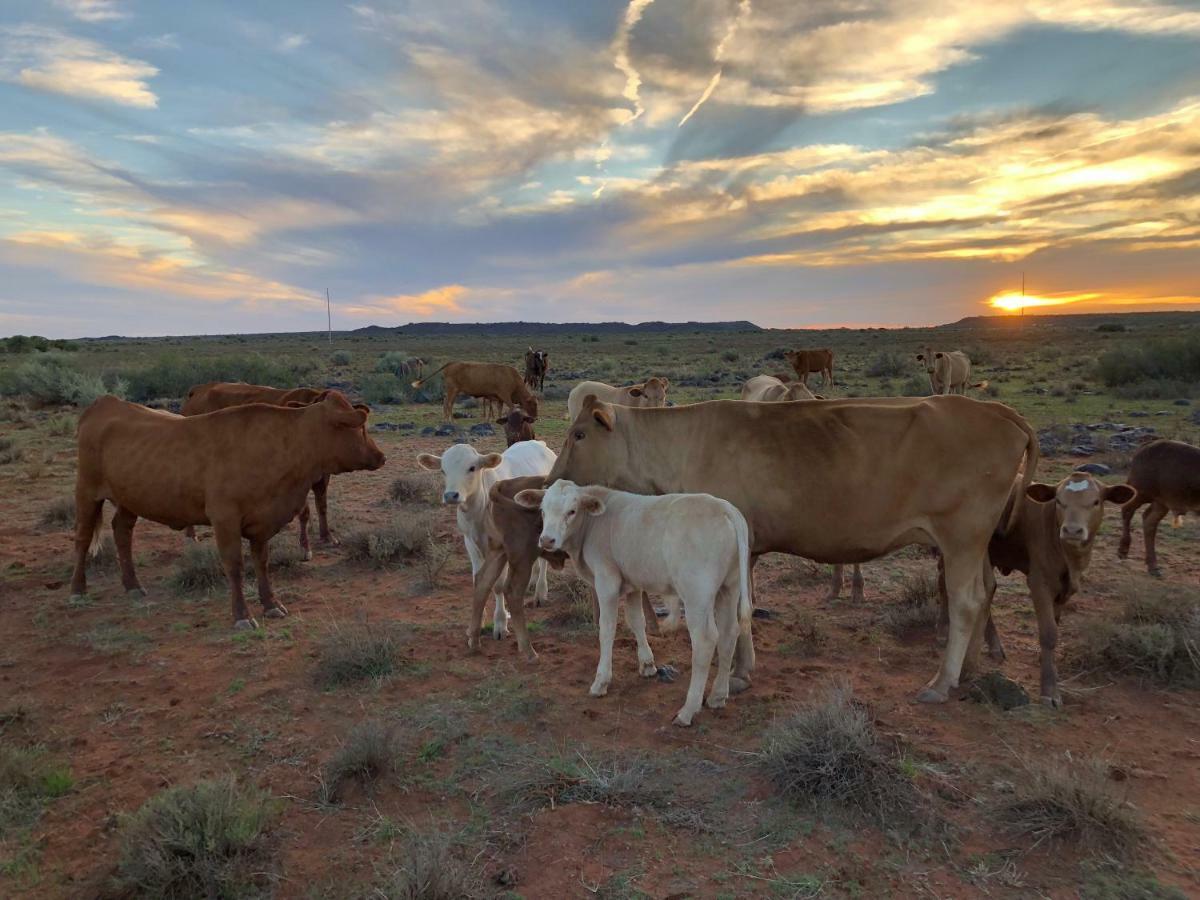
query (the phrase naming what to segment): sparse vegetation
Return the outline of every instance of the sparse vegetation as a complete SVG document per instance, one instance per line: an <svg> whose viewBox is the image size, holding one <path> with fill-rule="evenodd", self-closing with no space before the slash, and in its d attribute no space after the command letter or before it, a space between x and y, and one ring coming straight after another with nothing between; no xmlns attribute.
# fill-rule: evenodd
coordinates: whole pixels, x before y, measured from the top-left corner
<svg viewBox="0 0 1200 900"><path fill-rule="evenodd" d="M371 680L380 680L399 672L407 664L401 655L402 643L394 627L360 619L347 623L333 623L318 642L315 680L319 686L326 689Z"/></svg>
<svg viewBox="0 0 1200 900"><path fill-rule="evenodd" d="M1001 801L997 810L998 817L1010 831L1030 838L1034 847L1049 842L1071 842L1090 852L1125 857L1131 855L1143 838L1142 826L1130 807L1115 791L1105 766L1094 760L1069 764L1059 763L1025 762L1012 794Z"/></svg>
<svg viewBox="0 0 1200 900"><path fill-rule="evenodd" d="M551 628L569 630L593 630L597 627L594 618L591 596L591 590L586 581L572 574L551 573L548 585L548 593L554 599L551 611L545 620Z"/></svg>
<svg viewBox="0 0 1200 900"><path fill-rule="evenodd" d="M352 354L347 350L342 349L333 352L330 357L331 364L338 366L346 366L350 364L352 359Z"/></svg>
<svg viewBox="0 0 1200 900"><path fill-rule="evenodd" d="M452 838L444 832L411 833L404 838L388 868L388 872L372 894L384 900L470 900L484 895L483 886L468 864L458 855Z"/></svg>
<svg viewBox="0 0 1200 900"><path fill-rule="evenodd" d="M168 585L177 594L186 594L212 591L226 584L226 578L218 551L214 542L189 542L185 546L168 579Z"/></svg>
<svg viewBox="0 0 1200 900"><path fill-rule="evenodd" d="M912 371L913 365L907 357L898 352L887 350L883 350L867 366L864 373L870 377L898 377Z"/></svg>
<svg viewBox="0 0 1200 900"><path fill-rule="evenodd" d="M21 460L24 455L24 449L15 442L12 438L4 437L0 437L0 465L7 465Z"/></svg>
<svg viewBox="0 0 1200 900"><path fill-rule="evenodd" d="M1118 864L1108 863L1099 864L1090 863L1083 866L1084 877L1079 887L1079 900L1186 900L1187 895L1175 887L1164 885L1150 873L1131 870Z"/></svg>
<svg viewBox="0 0 1200 900"><path fill-rule="evenodd" d="M150 799L122 823L116 886L134 896L153 898L203 897L218 898L244 897L265 887L264 879L270 868L267 846L276 807L267 794L255 788L239 785L231 775L185 787L171 787Z"/></svg>
<svg viewBox="0 0 1200 900"><path fill-rule="evenodd" d="M57 530L73 528L75 523L75 501L73 495L64 495L50 502L43 511L39 519L39 524L43 529Z"/></svg>
<svg viewBox="0 0 1200 900"><path fill-rule="evenodd" d="M376 780L392 773L398 764L401 752L401 745L395 727L373 718L356 725L323 768L320 787L321 799L323 803L335 803L340 800L346 787L353 782L367 788Z"/></svg>
<svg viewBox="0 0 1200 900"><path fill-rule="evenodd" d="M898 637L903 637L911 631L935 626L938 618L940 601L936 576L926 573L907 575L901 585L899 601L888 606L882 614L880 620L886 630Z"/></svg>
<svg viewBox="0 0 1200 900"><path fill-rule="evenodd" d="M407 516L396 518L384 526L353 531L344 538L343 545L347 558L354 561L369 562L378 567L386 567L429 557L433 551L432 522L429 516Z"/></svg>
<svg viewBox="0 0 1200 900"><path fill-rule="evenodd" d="M432 503L435 486L434 481L428 477L418 474L402 474L394 479L389 488L389 496L392 501L398 503Z"/></svg>
<svg viewBox="0 0 1200 900"><path fill-rule="evenodd" d="M828 814L852 813L886 829L913 824L920 820L919 796L912 782L903 774L894 757L885 748L865 708L854 700L849 686L843 683L828 687L821 696L797 709L793 714L774 723L766 733L757 765L779 794L795 804Z"/></svg>
<svg viewBox="0 0 1200 900"><path fill-rule="evenodd" d="M1078 670L1131 674L1168 686L1200 686L1200 591L1181 585L1157 585L1140 581L1124 586L1122 607L1116 619L1096 619L1087 622L1064 654L1067 664Z"/></svg>
<svg viewBox="0 0 1200 900"><path fill-rule="evenodd" d="M13 831L26 827L36 820L48 802L69 792L74 783L68 769L55 762L42 746L22 747L0 742L0 839L6 838Z"/></svg>
<svg viewBox="0 0 1200 900"><path fill-rule="evenodd" d="M498 799L509 810L525 812L572 803L593 803L616 807L654 807L666 801L666 791L650 759L634 754L614 755L589 759L582 748L571 757L548 755L540 753L518 754L498 775Z"/></svg>
<svg viewBox="0 0 1200 900"><path fill-rule="evenodd" d="M42 406L57 405L87 406L100 396L111 393L121 396L125 395L125 385L117 380L108 386L99 375L81 372L71 359L61 354L45 354L29 361L6 373L4 378L0 380L0 394L24 396L34 404Z"/></svg>

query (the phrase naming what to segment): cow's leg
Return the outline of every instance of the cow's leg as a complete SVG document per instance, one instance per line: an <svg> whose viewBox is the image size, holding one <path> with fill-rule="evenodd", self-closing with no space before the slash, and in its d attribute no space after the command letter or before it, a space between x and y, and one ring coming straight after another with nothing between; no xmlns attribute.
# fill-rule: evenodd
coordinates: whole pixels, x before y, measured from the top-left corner
<svg viewBox="0 0 1200 900"><path fill-rule="evenodd" d="M713 654L717 644L719 636L714 614L715 598L711 590L703 594L691 592L692 596L683 598L692 650L691 672L686 700L673 722L678 725L689 726L702 705L704 689L707 682Z"/></svg>
<svg viewBox="0 0 1200 900"><path fill-rule="evenodd" d="M132 554L132 537L133 529L138 517L133 513L122 507L118 506L115 511L112 522L112 529L123 585L127 595L143 597L147 594L140 584L134 569Z"/></svg>
<svg viewBox="0 0 1200 900"><path fill-rule="evenodd" d="M634 636L637 644L638 664L639 674L643 677L651 677L657 674L657 668L646 634L646 622L642 605L643 592L634 590L626 594L624 598L625 614L627 624Z"/></svg>
<svg viewBox="0 0 1200 900"><path fill-rule="evenodd" d="M537 660L537 655L532 646L527 630L525 618L524 597L532 574L533 564L528 559L509 563L507 579L505 583L504 594L507 599L519 652L523 654L528 661L533 662Z"/></svg>
<svg viewBox="0 0 1200 900"><path fill-rule="evenodd" d="M234 624L234 628L238 630L258 628L258 624L250 615L246 605L243 588L242 549L240 527L240 519L235 516L228 518L215 517L210 514L209 518L213 525L215 541L230 586Z"/></svg>
<svg viewBox="0 0 1200 900"><path fill-rule="evenodd" d="M1055 654L1057 642L1057 620L1053 589L1048 587L1040 582L1031 580L1029 587L1038 622L1040 651L1040 698L1043 705L1055 709L1062 708L1062 698L1058 687L1055 660Z"/></svg>
<svg viewBox="0 0 1200 900"><path fill-rule="evenodd" d="M505 567L507 560L501 548L497 547L489 550L480 567L474 574L472 606L467 631L467 643L469 650L479 651L480 636L484 609L488 594L493 591L495 585Z"/></svg>
<svg viewBox="0 0 1200 900"><path fill-rule="evenodd" d="M642 591L640 594L640 602L644 620L647 624L648 632L657 636L662 633L656 612L646 592Z"/></svg>
<svg viewBox="0 0 1200 900"><path fill-rule="evenodd" d="M976 620L964 659L961 674L962 678L980 671L981 650L984 642L987 626L991 620L991 603L996 587L994 573L990 564L990 558L985 558L981 573L984 595L984 606Z"/></svg>
<svg viewBox="0 0 1200 900"><path fill-rule="evenodd" d="M831 576L828 593L826 597L826 601L831 603L837 601L840 595L844 582L844 566L841 564L833 564L831 571Z"/></svg>
<svg viewBox="0 0 1200 900"><path fill-rule="evenodd" d="M605 579L598 574L594 585L599 609L599 637L600 651L597 670L589 692L591 696L597 697L606 695L612 678L612 657L620 595L619 591L620 579Z"/></svg>
<svg viewBox="0 0 1200 900"><path fill-rule="evenodd" d="M951 551L943 547L949 610L949 633L941 665L938 672L918 695L919 702L935 703L948 701L950 690L958 685L963 663L969 646L975 638L978 621L985 604L985 589L983 579L983 566L986 561L986 550L982 553L972 550L968 547Z"/></svg>
<svg viewBox="0 0 1200 900"><path fill-rule="evenodd" d="M938 645L944 647L948 638L949 628L948 596L946 589L944 557L939 554L937 565L938 576L939 610L935 633L935 640Z"/></svg>
<svg viewBox="0 0 1200 900"><path fill-rule="evenodd" d="M71 598L82 598L86 593L86 563L91 544L99 527L103 509L103 500L95 500L77 490L76 495L75 530L75 563L71 584Z"/></svg>
<svg viewBox="0 0 1200 900"><path fill-rule="evenodd" d="M995 573L989 557L985 558L983 574L986 594L985 622L983 628L983 639L988 649L988 654L995 663L1004 663L1006 655L993 619L992 608L996 588Z"/></svg>
<svg viewBox="0 0 1200 900"><path fill-rule="evenodd" d="M287 614L286 608L275 599L273 590L269 580L268 566L269 562L269 539L250 539L250 545L251 553L257 581L259 600L262 606L264 618L284 618Z"/></svg>
<svg viewBox="0 0 1200 900"><path fill-rule="evenodd" d="M299 534L299 541L302 551L302 556L305 561L310 561L313 557L309 537L309 532L310 512L306 496L304 505L297 517L297 521Z"/></svg>
<svg viewBox="0 0 1200 900"><path fill-rule="evenodd" d="M751 673L755 665L755 656L752 632L752 624L748 622L743 630L739 628L734 661L734 671L730 684L730 693L735 694L740 693L748 689L751 683ZM751 562L750 575L752 599L752 607L756 605L756 594L754 570L759 555L751 554Z"/></svg>
<svg viewBox="0 0 1200 900"><path fill-rule="evenodd" d="M325 475L314 484L312 490L317 512L319 540L325 545L338 546L340 541L330 528L328 522L327 495L330 476Z"/></svg>
<svg viewBox="0 0 1200 900"><path fill-rule="evenodd" d="M534 597L535 602L535 606L540 607L547 602L548 594L548 565L544 559L538 558L535 564L534 569L536 577Z"/></svg>
<svg viewBox="0 0 1200 900"><path fill-rule="evenodd" d="M1121 509L1122 513L1122 534L1118 549L1118 558L1123 559L1127 558L1131 545L1131 526L1132 520L1138 508L1149 501L1140 495L1135 495L1133 499L1123 505Z"/></svg>
<svg viewBox="0 0 1200 900"><path fill-rule="evenodd" d="M1155 500L1143 514L1143 529L1147 570L1152 576L1161 577L1162 573L1157 563L1156 544L1157 529L1161 520L1169 511L1168 507L1159 500Z"/></svg>
<svg viewBox="0 0 1200 900"><path fill-rule="evenodd" d="M851 601L855 603L860 603L864 602L864 581L859 564L854 564L852 572L852 578Z"/></svg>
<svg viewBox="0 0 1200 900"><path fill-rule="evenodd" d="M457 396L457 388L450 384L444 382L444 399L443 403L444 421L449 422L453 421L452 415L454 402Z"/></svg>
<svg viewBox="0 0 1200 900"><path fill-rule="evenodd" d="M185 541L194 542L198 540L195 528L194 526L187 526L184 530Z"/></svg>
<svg viewBox="0 0 1200 900"><path fill-rule="evenodd" d="M740 624L737 617L738 597L740 588L736 583L732 584L727 583L716 598L715 618L718 635L717 651L718 667L712 690L706 702L710 708L721 708L725 706L730 690L730 679L733 661Z"/></svg>

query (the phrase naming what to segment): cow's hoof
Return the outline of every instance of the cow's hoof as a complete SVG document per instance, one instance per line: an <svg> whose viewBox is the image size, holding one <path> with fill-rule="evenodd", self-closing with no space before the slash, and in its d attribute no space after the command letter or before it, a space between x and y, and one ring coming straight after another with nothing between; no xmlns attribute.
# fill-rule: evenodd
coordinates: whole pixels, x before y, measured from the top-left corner
<svg viewBox="0 0 1200 900"><path fill-rule="evenodd" d="M589 690L589 694L594 697L602 697L607 695L609 686L608 684L593 684Z"/></svg>
<svg viewBox="0 0 1200 900"><path fill-rule="evenodd" d="M235 621L234 626L234 631L244 631L253 630L258 628L258 624L256 620L251 618L252 619L240 619Z"/></svg>
<svg viewBox="0 0 1200 900"><path fill-rule="evenodd" d="M916 696L916 701L920 703L931 704L938 704L948 702L948 693L937 690L932 687L926 687Z"/></svg>
<svg viewBox="0 0 1200 900"><path fill-rule="evenodd" d="M524 654L526 662L533 664L538 662L539 656L531 646L525 654Z"/></svg>
<svg viewBox="0 0 1200 900"><path fill-rule="evenodd" d="M687 714L680 712L673 720L673 725L681 727L690 727L694 716L694 714Z"/></svg>
<svg viewBox="0 0 1200 900"><path fill-rule="evenodd" d="M322 536L321 536L320 541L324 546L336 547L341 545L340 539L331 534Z"/></svg>
<svg viewBox="0 0 1200 900"><path fill-rule="evenodd" d="M285 607L280 604L264 609L264 617L270 619L280 619L286 617L288 613Z"/></svg>
<svg viewBox="0 0 1200 900"><path fill-rule="evenodd" d="M639 674L644 678L648 678L655 677L660 670L653 660L650 660L645 662L639 662Z"/></svg>
<svg viewBox="0 0 1200 900"><path fill-rule="evenodd" d="M995 663L1004 663L1006 660L1006 654L1003 647L994 647L988 649L988 655Z"/></svg>
<svg viewBox="0 0 1200 900"><path fill-rule="evenodd" d="M706 705L712 709L720 709L725 707L727 702L727 697L720 697L711 695L707 698Z"/></svg>
<svg viewBox="0 0 1200 900"><path fill-rule="evenodd" d="M135 587L126 591L125 596L130 599L139 599L147 596L147 592L142 587Z"/></svg>
<svg viewBox="0 0 1200 900"><path fill-rule="evenodd" d="M749 676L745 676L731 675L729 690L731 695L739 694L748 690L751 686L751 680Z"/></svg>
<svg viewBox="0 0 1200 900"><path fill-rule="evenodd" d="M1161 568L1156 566L1148 569L1148 574L1153 577L1158 578L1162 578L1163 574Z"/></svg>
<svg viewBox="0 0 1200 900"><path fill-rule="evenodd" d="M75 604L82 603L86 600L87 596L86 594L78 593L73 593L68 598L68 604Z"/></svg>
<svg viewBox="0 0 1200 900"><path fill-rule="evenodd" d="M303 549L302 557L303 561L311 561L313 558L313 551L309 548Z"/></svg>
<svg viewBox="0 0 1200 900"><path fill-rule="evenodd" d="M500 640L508 636L508 632L507 627L503 627L499 628L493 627L492 636L495 640Z"/></svg>
<svg viewBox="0 0 1200 900"><path fill-rule="evenodd" d="M1048 696L1044 694L1040 699L1042 705L1050 709L1058 710L1062 708L1063 704L1061 696L1057 695Z"/></svg>

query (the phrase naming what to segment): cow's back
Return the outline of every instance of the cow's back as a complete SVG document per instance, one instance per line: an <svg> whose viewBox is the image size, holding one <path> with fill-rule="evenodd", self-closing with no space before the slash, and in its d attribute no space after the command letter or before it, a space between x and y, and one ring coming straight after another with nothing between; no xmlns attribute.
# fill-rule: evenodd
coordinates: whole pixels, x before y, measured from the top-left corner
<svg viewBox="0 0 1200 900"><path fill-rule="evenodd" d="M1137 491L1141 497L1160 501L1174 511L1191 511L1200 509L1200 448L1183 442L1163 439L1152 442L1139 449L1133 456L1127 480Z"/></svg>
<svg viewBox="0 0 1200 900"><path fill-rule="evenodd" d="M466 362L450 364L445 369L444 379L452 380L460 392L478 396L495 395L507 400L516 393L517 386L525 387L521 375L515 368L502 364Z"/></svg>

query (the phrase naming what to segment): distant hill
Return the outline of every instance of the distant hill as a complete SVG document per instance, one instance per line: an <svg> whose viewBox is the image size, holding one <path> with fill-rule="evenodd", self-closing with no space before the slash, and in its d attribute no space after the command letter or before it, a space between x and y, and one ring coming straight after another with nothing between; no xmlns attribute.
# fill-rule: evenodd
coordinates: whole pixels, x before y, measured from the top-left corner
<svg viewBox="0 0 1200 900"><path fill-rule="evenodd" d="M489 323L450 323L420 322L392 328L375 325L365 326L349 333L359 335L403 334L417 336L422 335L465 334L512 335L522 334L537 335L552 335L585 332L591 334L640 334L685 331L704 333L760 332L765 330L751 322L743 320L723 322L670 322L655 321L632 324L621 322L583 323L507 322Z"/></svg>
<svg viewBox="0 0 1200 900"><path fill-rule="evenodd" d="M1090 313L1062 314L993 315L973 316L936 327L948 329L965 328L998 328L1034 325L1038 326L1091 327L1107 323L1120 323L1130 328L1141 326L1160 326L1174 323L1185 324L1200 324L1200 311L1166 311L1160 312Z"/></svg>

